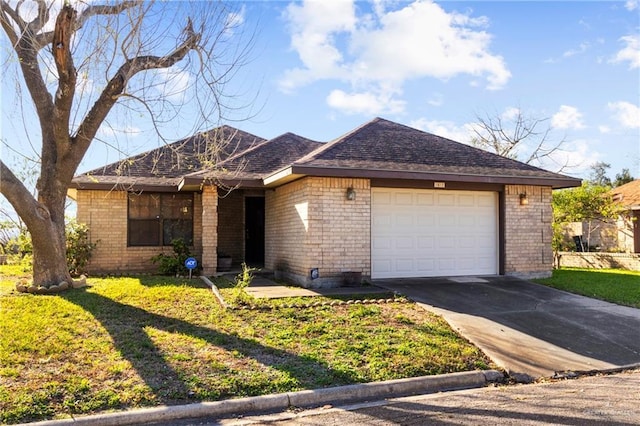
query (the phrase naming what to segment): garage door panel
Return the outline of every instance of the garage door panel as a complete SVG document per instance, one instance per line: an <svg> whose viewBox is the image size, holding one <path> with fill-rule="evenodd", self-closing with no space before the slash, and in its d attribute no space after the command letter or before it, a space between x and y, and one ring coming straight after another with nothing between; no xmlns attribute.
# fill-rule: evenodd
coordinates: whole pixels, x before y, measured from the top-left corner
<svg viewBox="0 0 640 426"><path fill-rule="evenodd" d="M385 191L378 191L380 192L375 192L373 193L372 202L377 206L393 205L392 204L391 199L392 195L391 192Z"/></svg>
<svg viewBox="0 0 640 426"><path fill-rule="evenodd" d="M485 207L493 210L495 208L496 202L496 198L494 193L488 193L486 194L479 194L476 196L477 202L478 207Z"/></svg>
<svg viewBox="0 0 640 426"><path fill-rule="evenodd" d="M417 225L421 228L426 228L433 227L436 223L436 218L434 214L429 213L426 213L418 215L417 220Z"/></svg>
<svg viewBox="0 0 640 426"><path fill-rule="evenodd" d="M395 205L399 205L410 206L414 204L413 201L413 194L409 192L400 192L395 194Z"/></svg>
<svg viewBox="0 0 640 426"><path fill-rule="evenodd" d="M497 226L497 192L456 191L373 188L372 193L372 278L496 274L498 261Z"/></svg>
<svg viewBox="0 0 640 426"><path fill-rule="evenodd" d="M474 207L476 203L476 197L473 195L460 195L458 198L458 207Z"/></svg>
<svg viewBox="0 0 640 426"><path fill-rule="evenodd" d="M398 227L412 227L414 224L414 216L412 215L406 214L396 215L395 225Z"/></svg>
<svg viewBox="0 0 640 426"><path fill-rule="evenodd" d="M403 259L397 259L396 262L396 270L401 273L406 272L412 272L414 269L414 263L412 259L409 259L405 258Z"/></svg>
<svg viewBox="0 0 640 426"><path fill-rule="evenodd" d="M375 250L391 250L393 246L393 239L389 237L375 237L372 241L372 248Z"/></svg>
<svg viewBox="0 0 640 426"><path fill-rule="evenodd" d="M438 206L442 207L446 207L448 206L450 207L455 206L455 195L451 194L447 194L441 193L437 195L437 202Z"/></svg>
<svg viewBox="0 0 640 426"><path fill-rule="evenodd" d="M435 245L435 238L430 236L422 236L417 238L417 247L420 251L424 252L428 252L434 249Z"/></svg>
<svg viewBox="0 0 640 426"><path fill-rule="evenodd" d="M416 205L421 206L432 206L435 204L434 199L434 194L432 193L418 193L416 197Z"/></svg>
<svg viewBox="0 0 640 426"><path fill-rule="evenodd" d="M421 272L426 273L433 272L435 269L435 263L433 259L417 259L417 270Z"/></svg>
<svg viewBox="0 0 640 426"><path fill-rule="evenodd" d="M411 237L399 237L395 239L395 247L398 249L414 249L415 247L414 243L414 239Z"/></svg>
<svg viewBox="0 0 640 426"><path fill-rule="evenodd" d="M464 214L466 215L460 215L458 218L458 225L462 227L474 228L477 226L476 223L476 217L473 215Z"/></svg>

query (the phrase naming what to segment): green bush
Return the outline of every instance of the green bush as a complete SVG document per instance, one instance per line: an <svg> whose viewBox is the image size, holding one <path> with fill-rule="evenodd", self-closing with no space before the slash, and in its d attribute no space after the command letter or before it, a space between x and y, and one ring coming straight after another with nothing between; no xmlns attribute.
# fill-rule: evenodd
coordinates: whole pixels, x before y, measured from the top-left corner
<svg viewBox="0 0 640 426"><path fill-rule="evenodd" d="M89 241L89 232L88 227L84 224L79 223L74 220L70 220L66 225L66 250L67 264L69 268L69 272L73 275L79 275L85 271L84 269L88 263L97 244Z"/></svg>
<svg viewBox="0 0 640 426"><path fill-rule="evenodd" d="M151 260L154 264L158 264L158 272L163 275L168 275L175 276L188 274L188 270L184 264L186 259L192 256L188 246L182 238L172 240L173 254L169 255L162 253L152 257Z"/></svg>

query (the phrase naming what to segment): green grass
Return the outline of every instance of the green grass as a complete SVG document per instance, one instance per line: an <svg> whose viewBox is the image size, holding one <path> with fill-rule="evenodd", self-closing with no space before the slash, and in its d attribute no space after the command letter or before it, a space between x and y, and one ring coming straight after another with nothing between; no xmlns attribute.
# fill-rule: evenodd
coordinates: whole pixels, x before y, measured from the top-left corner
<svg viewBox="0 0 640 426"><path fill-rule="evenodd" d="M607 269L602 270L592 269L564 268L554 270L552 278L536 280L538 282L559 289L578 294L623 305L640 308L640 271L635 271Z"/></svg>
<svg viewBox="0 0 640 426"><path fill-rule="evenodd" d="M179 404L416 376L494 367L481 352L450 329L443 320L410 303L361 304L297 308L280 307L268 310L222 310L209 289L199 281L160 277L133 277L89 279L89 287L51 296L38 296L17 293L13 288L18 275L0 265L0 423L13 423L68 417L74 415L163 404Z"/></svg>

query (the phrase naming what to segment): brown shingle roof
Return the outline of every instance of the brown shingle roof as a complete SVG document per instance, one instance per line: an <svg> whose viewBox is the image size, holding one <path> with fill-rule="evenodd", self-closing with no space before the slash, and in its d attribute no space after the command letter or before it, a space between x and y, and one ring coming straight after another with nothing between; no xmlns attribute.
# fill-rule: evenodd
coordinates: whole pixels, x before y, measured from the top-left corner
<svg viewBox="0 0 640 426"><path fill-rule="evenodd" d="M249 186L263 186L263 178L272 186L302 175L461 181L501 184L522 184L547 185L557 188L580 185L580 180L551 172L381 118L377 118L330 143L323 144L289 133L267 141L254 135L226 126L218 128L83 174L73 179L73 187L82 189L105 188L129 189L135 187L163 190L174 190L179 187L193 188L208 180L240 182ZM210 156L212 142L222 140L230 142Z"/></svg>
<svg viewBox="0 0 640 426"><path fill-rule="evenodd" d="M610 191L616 201L620 202L623 206L629 208L640 209L640 179L637 179L633 181L620 186L615 188Z"/></svg>
<svg viewBox="0 0 640 426"><path fill-rule="evenodd" d="M188 175L185 179L188 180L208 178L242 180L260 179L287 166L316 149L324 145L323 143L311 140L292 133L286 133L238 154L221 163L212 171L205 170Z"/></svg>
<svg viewBox="0 0 640 426"><path fill-rule="evenodd" d="M127 187L132 185L149 186L176 186L181 180L184 175L198 171L213 163L218 163L247 150L265 141L265 139L226 125L213 129L126 159L85 173L72 179L75 188L88 188L97 186L112 185Z"/></svg>
<svg viewBox="0 0 640 426"><path fill-rule="evenodd" d="M513 178L530 179L558 180L558 185L567 184L571 186L579 185L579 180L545 170L419 130L380 118L376 118L355 130L329 143L297 161L293 166L301 170L320 169L349 169L353 170L423 174L464 176L493 177L496 182Z"/></svg>

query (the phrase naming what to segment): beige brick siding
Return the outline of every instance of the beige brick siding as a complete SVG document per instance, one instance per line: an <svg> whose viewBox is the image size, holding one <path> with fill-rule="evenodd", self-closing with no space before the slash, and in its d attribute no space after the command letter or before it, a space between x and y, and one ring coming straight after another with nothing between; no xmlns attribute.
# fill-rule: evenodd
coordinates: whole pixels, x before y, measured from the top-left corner
<svg viewBox="0 0 640 426"><path fill-rule="evenodd" d="M506 185L504 195L505 212L504 217L504 260L505 274L526 277L542 277L550 275L553 266L552 237L552 224L551 188L547 187L516 185ZM529 205L520 205L520 197L521 193L526 193Z"/></svg>
<svg viewBox="0 0 640 426"><path fill-rule="evenodd" d="M286 277L306 286L329 286L341 284L342 273L351 271L360 272L366 277L370 276L370 181L365 179L307 177L275 189L266 193L266 221L265 225L266 251L265 267L283 273ZM309 280L310 268L318 268L321 279L314 281ZM348 187L356 189L356 199L352 201L347 200L345 194Z"/></svg>
<svg viewBox="0 0 640 426"><path fill-rule="evenodd" d="M97 244L87 268L88 273L150 272L155 272L158 267L151 262L151 257L162 252L171 254L171 247L127 247L127 193L123 191L77 190L77 221L86 224L89 228L89 237L92 242ZM202 206L200 194L194 194L194 254L199 257L202 252L202 235L200 231L202 222Z"/></svg>

